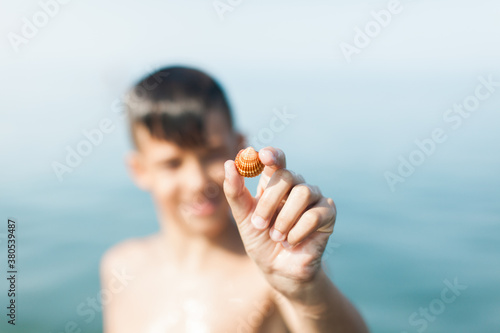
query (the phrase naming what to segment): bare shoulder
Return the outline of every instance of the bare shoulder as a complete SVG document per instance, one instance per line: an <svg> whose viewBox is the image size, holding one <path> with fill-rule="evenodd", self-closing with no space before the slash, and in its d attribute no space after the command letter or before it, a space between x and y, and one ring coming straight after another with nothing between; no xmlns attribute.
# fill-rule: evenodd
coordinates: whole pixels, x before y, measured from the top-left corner
<svg viewBox="0 0 500 333"><path fill-rule="evenodd" d="M131 322L121 320L125 317L134 317L130 310L130 306L137 297L137 288L141 287L138 279L139 273L143 270L146 260L150 255L155 236L153 235L144 237L127 239L109 248L101 257L100 264L101 293L103 296L103 320L104 332L110 333L134 331L126 326Z"/></svg>

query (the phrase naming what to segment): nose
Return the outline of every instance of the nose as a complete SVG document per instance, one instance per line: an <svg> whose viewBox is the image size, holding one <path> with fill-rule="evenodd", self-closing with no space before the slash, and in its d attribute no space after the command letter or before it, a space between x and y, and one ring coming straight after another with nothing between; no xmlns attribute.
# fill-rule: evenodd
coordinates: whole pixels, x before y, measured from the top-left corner
<svg viewBox="0 0 500 333"><path fill-rule="evenodd" d="M186 173L183 177L189 190L193 195L197 195L204 192L204 191L210 183L210 179L208 169L199 159L195 157L190 157L188 165L190 165L186 169Z"/></svg>

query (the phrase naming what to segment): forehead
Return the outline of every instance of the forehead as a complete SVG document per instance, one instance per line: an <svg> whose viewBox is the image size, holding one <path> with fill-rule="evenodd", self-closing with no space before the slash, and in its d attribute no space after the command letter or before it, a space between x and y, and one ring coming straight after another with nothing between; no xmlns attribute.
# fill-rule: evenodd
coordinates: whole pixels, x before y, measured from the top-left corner
<svg viewBox="0 0 500 333"><path fill-rule="evenodd" d="M221 112L210 112L205 116L204 137L204 146L190 151L202 151L207 149L218 148L230 145L233 138L232 132L226 119ZM156 138L151 135L144 125L137 125L135 129L135 136L137 140L138 149L143 152L153 152L159 155L172 155L181 153L186 151L186 149L181 147L174 142L169 141Z"/></svg>
<svg viewBox="0 0 500 333"><path fill-rule="evenodd" d="M205 119L206 123L205 130L206 145L210 147L213 146L219 146L225 143L231 133L232 132L230 128L227 120L221 112L211 112L207 114Z"/></svg>

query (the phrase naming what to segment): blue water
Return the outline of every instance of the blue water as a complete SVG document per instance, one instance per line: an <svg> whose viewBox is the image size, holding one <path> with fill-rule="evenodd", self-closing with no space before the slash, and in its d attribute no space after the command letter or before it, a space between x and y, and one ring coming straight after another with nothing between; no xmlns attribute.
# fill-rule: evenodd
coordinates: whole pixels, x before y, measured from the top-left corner
<svg viewBox="0 0 500 333"><path fill-rule="evenodd" d="M390 111L374 104L370 112L359 107L363 104L353 100L360 90L350 95L309 103L298 97L289 99L287 110L296 116L284 131L276 135L271 144L281 147L287 154L288 166L304 175L310 183L320 185L324 194L333 197L338 206L338 221L324 262L332 279L360 310L373 332L416 332L424 324L410 325L409 316L439 299L446 280L467 286L465 290L427 325L426 332L496 332L500 326L500 264L500 187L498 146L500 135L496 129L500 123L497 109L500 92L461 129L449 133L450 137L403 183L398 183L393 193L383 177L384 171L397 169L398 154L407 155L415 148L413 139L423 139L435 127L446 127L439 118L433 119L432 113L444 113L443 107L427 112L429 119L390 123L383 114L405 112L411 119L420 105L410 106L403 100L391 102ZM78 305L99 294L98 261L105 249L126 238L146 235L157 230L154 208L147 194L136 189L129 179L122 159L128 148L128 140L123 121L115 117L116 130L71 174L64 174L64 182L59 182L47 163L29 165L30 154L8 155L10 161L18 159L21 169L29 170L24 181L19 173L12 171L10 180L4 175L0 206L3 216L12 216L18 219L18 265L19 269L18 330L24 332L62 332L67 322L74 321L83 332L98 332L102 324L99 311L90 323L76 312ZM254 124L243 125L248 114L238 113L240 128L248 133L257 133L273 115L273 108L260 107ZM58 148L62 152L46 157L47 162L64 156L64 141ZM352 99L354 105L339 111L333 106ZM368 85L373 96L380 96L386 90ZM67 144L73 145L82 138L78 131ZM466 86L475 86L475 77L466 76ZM392 80L403 85L409 83L395 76ZM33 142L31 150L36 155L37 143ZM254 191L255 181L248 184ZM334 80L350 80L345 76ZM3 244L1 255L6 256ZM7 288L3 280L0 288ZM1 301L6 302L5 292Z"/></svg>
<svg viewBox="0 0 500 333"><path fill-rule="evenodd" d="M75 325L83 332L99 332L103 321L98 310L92 319L77 314L77 308L100 295L98 264L103 251L125 238L148 235L158 229L150 197L132 185L123 161L129 147L126 125L114 106L128 86L145 73L167 63L193 64L216 74L228 92L239 128L251 138L258 138L279 109L293 115L283 130L263 143L283 148L290 167L335 200L338 210L337 224L325 257L325 268L334 282L360 310L372 332L500 332L500 87L455 129L442 118L447 109L474 93L480 75L500 81L498 36L500 32L493 2L467 1L414 2L348 66L338 49L338 43L353 37L353 26L365 24L371 10L384 8L385 3L346 4L322 2L308 8L297 2L258 3L246 2L220 22L209 1L198 7L144 1L125 5L118 14L114 5L73 1L19 53L14 53L4 37L2 44L0 115L0 268L5 276L7 217L18 220L18 303L16 328L6 325L7 280L0 279L0 332L64 332L66 325ZM50 166L53 161L64 162L67 145L74 148L84 137L81 132L96 127L103 118L109 118L115 127L72 173L65 174L61 183ZM400 156L407 159L418 148L413 141L429 139L437 127L448 137L392 192L383 173L397 173ZM19 30L20 19L38 8L37 1L23 5L9 4L2 12L2 35ZM452 301L444 304L441 293L456 280L462 288ZM431 311L427 320L419 313L427 308ZM256 181L247 183L252 192Z"/></svg>

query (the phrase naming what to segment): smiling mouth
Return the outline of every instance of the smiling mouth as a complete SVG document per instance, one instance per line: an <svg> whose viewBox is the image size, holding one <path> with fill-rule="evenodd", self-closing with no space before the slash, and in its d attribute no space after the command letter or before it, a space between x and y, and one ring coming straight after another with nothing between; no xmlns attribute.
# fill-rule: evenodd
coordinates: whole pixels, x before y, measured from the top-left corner
<svg viewBox="0 0 500 333"><path fill-rule="evenodd" d="M189 209L191 213L192 214L196 216L207 216L212 214L216 211L219 204L218 200L210 200L204 199L206 200L196 202L192 204L189 205Z"/></svg>

